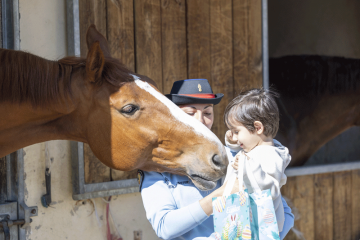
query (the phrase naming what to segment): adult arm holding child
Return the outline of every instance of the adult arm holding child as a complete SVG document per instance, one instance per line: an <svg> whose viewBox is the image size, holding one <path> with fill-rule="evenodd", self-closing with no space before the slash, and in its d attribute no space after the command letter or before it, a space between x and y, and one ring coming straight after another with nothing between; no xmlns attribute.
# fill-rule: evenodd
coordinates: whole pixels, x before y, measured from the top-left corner
<svg viewBox="0 0 360 240"><path fill-rule="evenodd" d="M177 186L175 192L171 183L166 183L174 179L168 178L168 174L164 174L153 172L145 172L144 181L141 187L141 193L146 214L158 237L165 239L172 239L177 237L186 235L189 231L202 224L211 215L213 210L212 205L212 198L222 196L225 186L223 185L198 201L192 202L194 198L199 198L200 195L193 189L186 186ZM239 191L238 184L236 184L233 189L233 193ZM210 234L213 230L213 226L211 225ZM176 197L181 195L182 199ZM196 235L194 231L192 235ZM199 235L201 236L201 231Z"/></svg>

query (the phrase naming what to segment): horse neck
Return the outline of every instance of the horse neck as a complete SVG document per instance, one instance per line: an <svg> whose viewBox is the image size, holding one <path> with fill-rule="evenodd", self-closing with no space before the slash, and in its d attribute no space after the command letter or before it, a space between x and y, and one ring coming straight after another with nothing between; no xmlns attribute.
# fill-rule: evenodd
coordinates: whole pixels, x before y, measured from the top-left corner
<svg viewBox="0 0 360 240"><path fill-rule="evenodd" d="M352 94L339 94L333 95L329 94L321 97L316 100L312 99L308 99L307 102L303 100L296 104L290 100L288 101L292 106L293 109L297 109L297 114L291 113L294 124L290 125L293 126L287 130L287 136L282 136L287 139L292 156L294 160L290 165L303 165L320 147L333 138L349 128L355 125L357 118L359 118L360 106L358 103L360 99L359 94L354 93ZM312 110L301 113L301 109L305 107ZM298 103L299 107L295 107Z"/></svg>
<svg viewBox="0 0 360 240"><path fill-rule="evenodd" d="M73 77L78 74L72 73L71 87L72 97L64 93L65 89L62 82L59 85L59 97L56 102L49 102L45 105L35 106L30 101L24 101L20 103L13 103L9 101L0 102L0 113L4 113L2 118L0 118L0 156L3 156L23 147L33 144L46 141L58 139L84 141L81 130L81 123L76 119L69 120L69 116L72 116L77 109L81 95L79 95L80 90L86 89L81 78Z"/></svg>

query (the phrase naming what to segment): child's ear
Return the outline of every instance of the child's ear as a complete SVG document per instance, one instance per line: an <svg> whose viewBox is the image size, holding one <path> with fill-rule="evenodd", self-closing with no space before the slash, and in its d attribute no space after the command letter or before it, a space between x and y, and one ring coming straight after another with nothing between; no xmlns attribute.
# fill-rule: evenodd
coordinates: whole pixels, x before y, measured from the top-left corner
<svg viewBox="0 0 360 240"><path fill-rule="evenodd" d="M255 121L254 123L255 131L258 135L260 135L264 132L264 128L263 124L259 121Z"/></svg>

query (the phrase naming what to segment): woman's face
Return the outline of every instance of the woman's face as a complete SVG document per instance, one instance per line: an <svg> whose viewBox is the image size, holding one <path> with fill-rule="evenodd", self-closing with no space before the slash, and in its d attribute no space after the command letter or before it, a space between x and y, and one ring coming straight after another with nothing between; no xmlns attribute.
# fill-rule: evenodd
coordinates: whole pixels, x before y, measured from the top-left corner
<svg viewBox="0 0 360 240"><path fill-rule="evenodd" d="M208 128L211 129L212 126L214 121L213 104L188 104L186 105L179 105L179 106L184 112L200 121L201 122Z"/></svg>

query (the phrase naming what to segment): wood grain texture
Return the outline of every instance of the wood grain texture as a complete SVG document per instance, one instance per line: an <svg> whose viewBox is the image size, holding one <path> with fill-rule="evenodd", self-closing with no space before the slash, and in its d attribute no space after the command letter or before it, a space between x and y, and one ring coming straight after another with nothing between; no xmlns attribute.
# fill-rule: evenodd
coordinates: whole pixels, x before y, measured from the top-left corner
<svg viewBox="0 0 360 240"><path fill-rule="evenodd" d="M249 27L249 4L251 4L250 0L243 0L239 1L233 1L233 38L234 47L233 45L234 59L234 96L238 95L241 91L257 86L249 78L248 42L249 38L248 33L249 35L248 25Z"/></svg>
<svg viewBox="0 0 360 240"><path fill-rule="evenodd" d="M262 20L261 5L261 0L251 0L248 6L249 10L248 17L248 50L247 54L248 56L249 76L247 80L245 85L252 87L262 87L262 37L261 24Z"/></svg>
<svg viewBox="0 0 360 240"><path fill-rule="evenodd" d="M92 152L89 146L89 145L84 143L84 162L85 180L85 184L94 183L106 182L110 181L110 169L98 160Z"/></svg>
<svg viewBox="0 0 360 240"><path fill-rule="evenodd" d="M352 173L352 223L352 235L351 239L359 240L360 238L360 169L356 170L353 170Z"/></svg>
<svg viewBox="0 0 360 240"><path fill-rule="evenodd" d="M334 215L334 229L333 227L334 232L333 239L338 239L351 240L352 213L351 204L352 195L351 190L351 186L352 176L351 171L342 172L334 173L334 197L333 195L334 201L333 209Z"/></svg>
<svg viewBox="0 0 360 240"><path fill-rule="evenodd" d="M107 0L107 37L112 57L119 59L131 70L135 72L134 40L134 31L133 8L133 1L125 0Z"/></svg>
<svg viewBox="0 0 360 240"><path fill-rule="evenodd" d="M314 194L314 184L313 186L314 176L312 175L308 175L304 176L290 177L287 182L282 191L284 196L290 198L294 207L292 209L293 212L298 212L295 214L298 218L295 222L295 226L298 230L302 232L306 240L314 240L315 215L314 202L315 199ZM289 239L293 240L297 239L293 233L289 233L286 239L289 240ZM291 202L289 205L291 206Z"/></svg>
<svg viewBox="0 0 360 240"><path fill-rule="evenodd" d="M298 214L298 210L294 205L294 201L296 189L296 183L297 185L296 178L297 177L289 177L288 176L286 185L284 185L281 189L282 196L286 199L287 203L292 210L292 212L295 216L295 221ZM297 240L297 238L293 231L289 231L289 232L284 239L287 240Z"/></svg>
<svg viewBox="0 0 360 240"><path fill-rule="evenodd" d="M233 97L233 49L232 26L232 0L210 0L210 20L211 42L211 80L212 88L214 93L223 93L224 96L221 102L215 107L214 122L212 130L223 142L225 131L226 133L227 128L223 122L223 114L226 107Z"/></svg>
<svg viewBox="0 0 360 240"><path fill-rule="evenodd" d="M123 0L107 0L107 38L112 56L113 57L118 59L127 66L130 70L135 71L135 53L134 30L134 14L133 1ZM135 174L132 172L126 173L126 172L110 169L111 173L111 180L119 180L131 178ZM136 172L135 175L136 178Z"/></svg>
<svg viewBox="0 0 360 240"><path fill-rule="evenodd" d="M81 56L86 57L87 53L86 38L86 33L88 28L91 24L95 24L98 31L106 37L107 37L106 32L106 0L79 0L79 6L80 28L80 48Z"/></svg>
<svg viewBox="0 0 360 240"><path fill-rule="evenodd" d="M210 0L187 0L187 28L188 68L188 78L203 78L207 79L211 82L210 75L211 69L210 46Z"/></svg>
<svg viewBox="0 0 360 240"><path fill-rule="evenodd" d="M333 236L333 173L328 173L324 174L320 174L314 175L315 200L315 239L325 239L330 240L334 239Z"/></svg>
<svg viewBox="0 0 360 240"><path fill-rule="evenodd" d="M162 66L162 59L161 20L161 0L134 0L135 16L135 37L136 59L136 69L137 73L148 76L155 81L159 90L163 93Z"/></svg>
<svg viewBox="0 0 360 240"><path fill-rule="evenodd" d="M163 69L163 93L170 93L172 86L174 81L179 80L186 79L187 77L186 33L185 3L185 0L161 0L162 32L162 63Z"/></svg>

